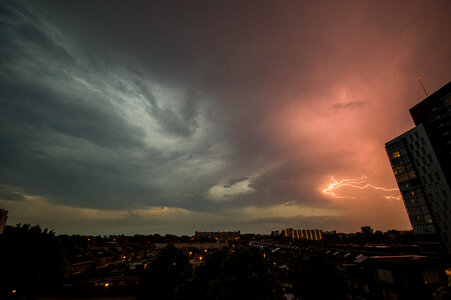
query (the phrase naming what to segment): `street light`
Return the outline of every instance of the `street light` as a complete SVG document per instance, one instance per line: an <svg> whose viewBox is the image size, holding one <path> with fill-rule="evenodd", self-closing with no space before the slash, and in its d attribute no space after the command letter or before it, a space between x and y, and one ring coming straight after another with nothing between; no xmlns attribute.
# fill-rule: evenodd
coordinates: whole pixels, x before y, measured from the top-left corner
<svg viewBox="0 0 451 300"><path fill-rule="evenodd" d="M104 284L105 290L105 294L104 295L106 299L107 296L107 289L110 284L108 282Z"/></svg>

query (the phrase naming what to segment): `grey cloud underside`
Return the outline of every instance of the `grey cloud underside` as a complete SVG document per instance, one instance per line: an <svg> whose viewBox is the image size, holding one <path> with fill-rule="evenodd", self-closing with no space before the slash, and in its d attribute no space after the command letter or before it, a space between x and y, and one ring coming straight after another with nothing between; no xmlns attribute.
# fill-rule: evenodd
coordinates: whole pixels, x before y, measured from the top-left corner
<svg viewBox="0 0 451 300"><path fill-rule="evenodd" d="M8 200L19 201L26 200L26 198L19 192L12 190L11 187L0 186L0 199L4 199Z"/></svg>
<svg viewBox="0 0 451 300"><path fill-rule="evenodd" d="M240 101L238 95L228 93L227 100L218 104L225 112L214 112L206 117L218 122L217 128L206 128L209 132L207 137L197 142L196 146L172 151L146 145L144 128L132 125L115 105L130 105L122 98L114 99L118 93L141 99L141 107L156 124L155 131L181 142L191 139L199 128L198 120L201 97L194 86L186 90L178 108L162 107L151 88L145 81L161 75L161 60L170 70L172 61L184 52L178 52L170 59L163 49L155 50L153 46L145 46L152 51L146 56L149 71L143 72L142 68L118 66L117 62L134 62L123 51L114 52L115 44L109 45L87 39L72 40L66 36L65 28L53 27L51 18L38 7L27 8L15 2L6 2L2 8L3 26L0 34L5 42L1 48L3 70L0 85L3 128L9 128L0 134L1 152L0 164L3 181L13 188L20 188L23 193L41 196L53 202L82 207L118 208L167 205L201 210L216 209L244 201L252 205L269 205L275 202L294 201L293 195L278 194L277 199L267 199L267 186L260 186L256 194L238 197L229 203L212 203L204 198L208 188L229 177L227 187L248 178L275 150L268 146L262 129L258 134L252 129L264 124L260 114L247 102L237 107L227 104ZM218 158L227 160L227 166L221 170L202 175L196 174L196 170L181 171L186 164L190 165L199 160L214 162ZM244 144L212 158L209 151L216 143ZM162 37L145 37L147 43L163 44L168 51L180 47L159 41ZM248 99L252 103L261 97L260 109L265 109L267 98L254 95ZM218 94L210 94L209 101L216 101L225 95L221 87ZM228 63L220 65L223 75L235 80L225 67ZM201 64L198 69L211 76L210 66ZM189 71L193 68L184 56L180 62ZM175 43L183 42L179 33L175 32ZM210 36L214 32L202 32ZM306 197L303 201L312 201ZM95 48L102 50L96 53ZM246 176L237 177L240 173Z"/></svg>
<svg viewBox="0 0 451 300"><path fill-rule="evenodd" d="M142 106L156 123L155 130L177 138L189 138L197 128L196 93L187 92L179 113L160 107L150 89L132 74L122 74L131 86L132 91L119 80L108 82L111 77L107 70L93 72L85 68L79 57L72 57L61 41L57 41L40 17L21 7L14 7L17 3L6 3L1 12L3 25L0 33L3 41L0 51L2 55L0 86L1 123L3 129L0 134L0 163L2 182L19 189L25 194L43 196L55 202L84 207L118 208L130 206L163 205L183 205L184 201L197 197L196 187L190 187L189 183L179 182L178 186L184 193L183 197L153 181L166 173L176 172L177 165L172 165L174 161L183 160L188 156L196 158L204 150L193 148L188 155L185 150L167 152L144 144L143 140L145 136L143 129L129 124L108 99L107 90L112 88L135 97L142 96L149 104ZM100 90L94 92L73 79L78 77ZM9 198L21 198L11 191L4 191ZM103 58L109 53L102 53ZM201 186L201 190L208 188ZM189 195L195 193L196 197Z"/></svg>
<svg viewBox="0 0 451 300"><path fill-rule="evenodd" d="M239 177L241 178L236 178L230 179L228 183L222 186L225 188L229 188L233 186L235 184L242 181L247 180L250 178L248 177Z"/></svg>

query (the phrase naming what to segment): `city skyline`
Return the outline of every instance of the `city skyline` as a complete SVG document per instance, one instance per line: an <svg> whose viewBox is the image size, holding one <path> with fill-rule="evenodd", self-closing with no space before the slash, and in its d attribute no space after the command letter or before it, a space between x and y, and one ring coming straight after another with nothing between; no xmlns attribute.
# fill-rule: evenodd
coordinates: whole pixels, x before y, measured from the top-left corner
<svg viewBox="0 0 451 300"><path fill-rule="evenodd" d="M268 233L277 228L312 228L355 233L365 224L382 230L411 228L403 203L384 148L385 143L413 127L408 110L426 97L416 78L422 76L424 86L430 94L449 82L451 75L451 40L446 33L451 24L447 13L451 8L449 1L381 3L361 2L295 2L291 3L253 2L135 3L78 1L73 3L20 1L5 1L0 4L1 28L0 117L2 121L0 167L0 208L8 210L8 225L19 223L39 224L61 233L99 234L168 233L181 235L202 231L232 231Z"/></svg>

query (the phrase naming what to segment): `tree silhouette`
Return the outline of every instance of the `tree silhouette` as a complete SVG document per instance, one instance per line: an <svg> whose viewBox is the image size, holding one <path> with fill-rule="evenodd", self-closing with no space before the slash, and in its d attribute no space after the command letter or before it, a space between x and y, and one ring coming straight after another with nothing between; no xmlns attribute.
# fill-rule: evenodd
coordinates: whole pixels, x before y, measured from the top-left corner
<svg viewBox="0 0 451 300"><path fill-rule="evenodd" d="M282 299L282 294L280 284L277 278L277 273L272 270L272 266L267 263L262 257L261 253L250 248L243 248L231 253L217 252L207 257L205 264L198 269L195 280L193 282L192 299Z"/></svg>
<svg viewBox="0 0 451 300"><path fill-rule="evenodd" d="M50 294L54 293L55 289L61 285L68 270L62 255L62 250L57 238L53 231L43 230L38 226L31 226L27 224L23 225L19 224L15 227L8 226L0 237L0 299L9 294L14 290L16 295L27 299L34 299L37 295Z"/></svg>
<svg viewBox="0 0 451 300"><path fill-rule="evenodd" d="M191 274L191 267L185 254L180 250L169 244L161 252L158 258L153 261L148 269L147 269L141 282L141 293L142 299L180 299L185 285Z"/></svg>

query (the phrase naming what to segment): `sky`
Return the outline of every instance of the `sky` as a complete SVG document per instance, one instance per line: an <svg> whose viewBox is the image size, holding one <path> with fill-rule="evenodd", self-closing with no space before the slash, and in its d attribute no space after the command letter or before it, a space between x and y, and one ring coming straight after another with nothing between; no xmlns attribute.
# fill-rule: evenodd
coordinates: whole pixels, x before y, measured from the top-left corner
<svg viewBox="0 0 451 300"><path fill-rule="evenodd" d="M289 227L356 232L365 224L381 230L411 229L383 144L415 126L407 110L426 97L416 78L420 76L430 94L451 80L450 1L80 1L7 1L0 2L0 207L8 210L8 224L26 223L54 229L57 234L192 234L196 231L234 231L264 233Z"/></svg>

